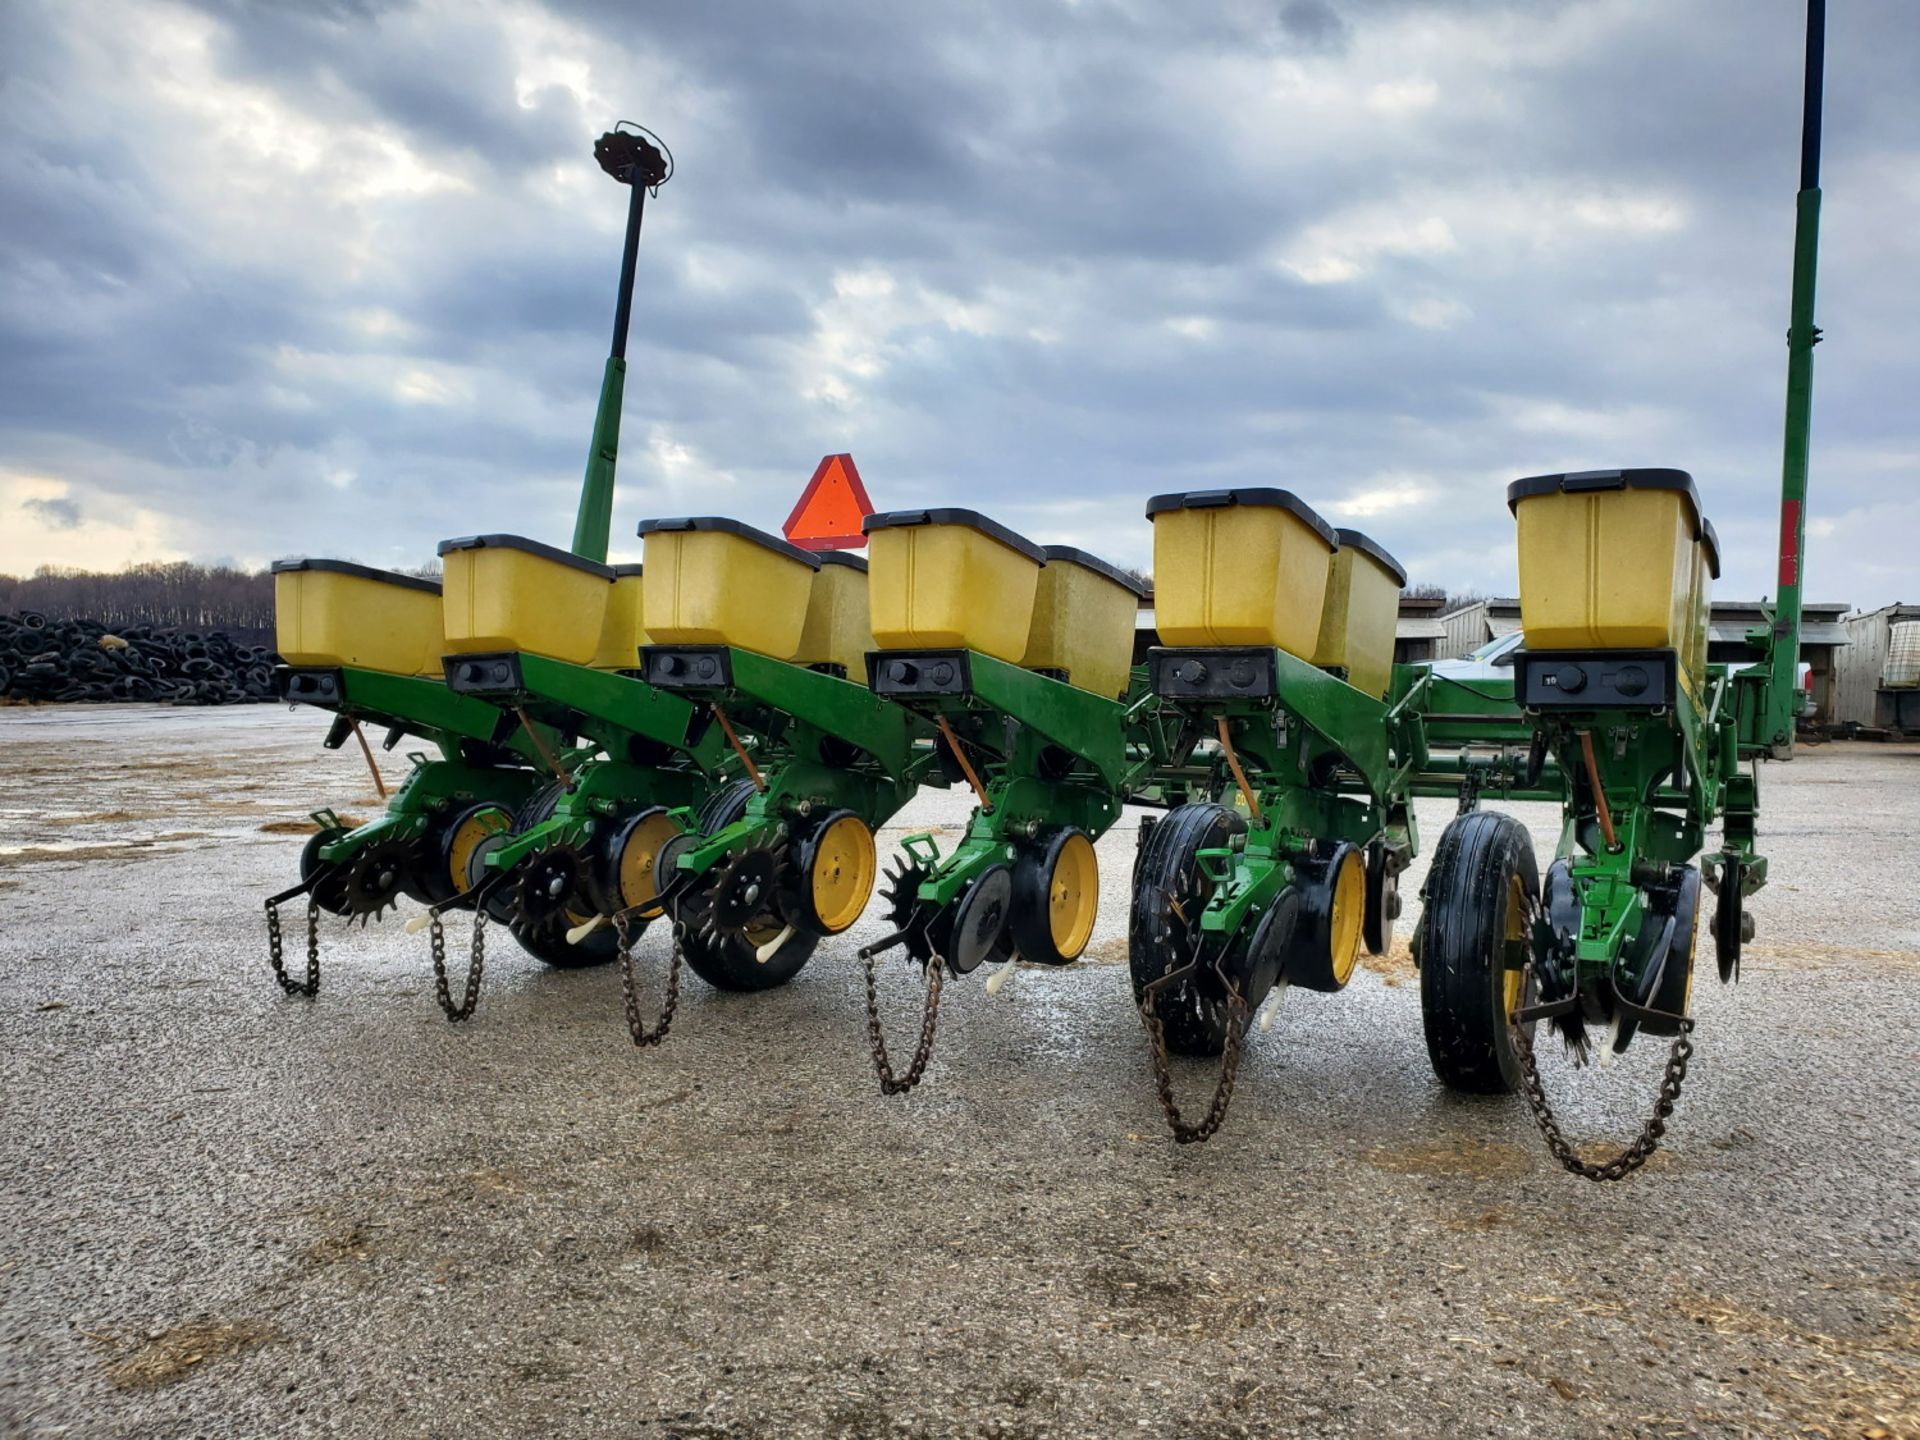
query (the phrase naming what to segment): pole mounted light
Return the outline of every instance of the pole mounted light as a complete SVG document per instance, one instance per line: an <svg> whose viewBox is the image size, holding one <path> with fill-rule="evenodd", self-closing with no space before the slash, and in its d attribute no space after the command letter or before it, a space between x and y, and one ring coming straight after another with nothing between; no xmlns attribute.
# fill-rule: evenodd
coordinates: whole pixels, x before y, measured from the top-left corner
<svg viewBox="0 0 1920 1440"><path fill-rule="evenodd" d="M573 553L604 563L609 543L612 503L637 253L646 198L672 177L674 165L670 150L651 131L624 121L594 143L595 160L612 179L631 188L610 354L606 364L572 545Z"/></svg>

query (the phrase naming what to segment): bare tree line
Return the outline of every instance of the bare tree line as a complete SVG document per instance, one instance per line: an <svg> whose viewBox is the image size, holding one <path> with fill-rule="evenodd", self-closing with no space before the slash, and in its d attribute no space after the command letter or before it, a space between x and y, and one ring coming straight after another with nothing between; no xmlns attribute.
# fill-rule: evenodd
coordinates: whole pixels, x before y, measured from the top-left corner
<svg viewBox="0 0 1920 1440"><path fill-rule="evenodd" d="M28 578L0 575L0 612L34 611L56 620L92 620L112 628L144 624L160 628L263 630L273 625L273 585L270 573L181 561L136 564L116 573L66 567L43 566Z"/></svg>
<svg viewBox="0 0 1920 1440"><path fill-rule="evenodd" d="M0 574L0 614L33 611L57 620L92 620L110 628L144 624L158 628L269 630L273 627L273 581L271 572L184 561L135 563L120 571L94 571L73 567L41 566L29 578ZM438 577L438 562L401 572Z"/></svg>

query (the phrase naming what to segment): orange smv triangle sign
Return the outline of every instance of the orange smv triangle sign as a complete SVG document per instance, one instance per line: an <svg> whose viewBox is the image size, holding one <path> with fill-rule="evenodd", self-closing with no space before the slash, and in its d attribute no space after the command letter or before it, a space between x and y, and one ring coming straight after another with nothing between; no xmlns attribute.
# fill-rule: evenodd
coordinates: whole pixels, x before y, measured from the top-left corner
<svg viewBox="0 0 1920 1440"><path fill-rule="evenodd" d="M859 549L867 543L860 524L874 510L850 453L823 457L783 526L783 533L791 543L811 550Z"/></svg>

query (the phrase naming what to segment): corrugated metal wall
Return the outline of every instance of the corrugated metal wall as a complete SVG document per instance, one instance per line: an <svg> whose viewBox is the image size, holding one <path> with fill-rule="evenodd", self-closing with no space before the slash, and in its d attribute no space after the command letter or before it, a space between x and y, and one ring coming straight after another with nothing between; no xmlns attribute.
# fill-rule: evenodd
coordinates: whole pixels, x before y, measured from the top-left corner
<svg viewBox="0 0 1920 1440"><path fill-rule="evenodd" d="M1920 619L1920 605L1895 605L1843 619L1850 643L1836 650L1834 664L1834 689L1831 719L1835 722L1874 726L1876 698L1887 656L1891 627L1896 621Z"/></svg>

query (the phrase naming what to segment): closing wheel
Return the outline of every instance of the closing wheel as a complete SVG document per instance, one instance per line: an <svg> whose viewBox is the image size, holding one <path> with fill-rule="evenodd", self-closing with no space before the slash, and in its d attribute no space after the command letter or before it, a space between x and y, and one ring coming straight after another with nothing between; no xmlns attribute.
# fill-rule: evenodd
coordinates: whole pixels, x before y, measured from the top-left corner
<svg viewBox="0 0 1920 1440"><path fill-rule="evenodd" d="M1712 927L1718 972L1722 983L1730 983L1737 979L1745 935L1743 914L1745 862L1729 854L1721 869L1718 894Z"/></svg>
<svg viewBox="0 0 1920 1440"><path fill-rule="evenodd" d="M1043 847L1023 851L1014 868L1012 879L1011 937L1022 959L1042 964L1063 966L1078 959L1091 939L1098 911L1099 883L1097 859L1092 842L1084 831L1071 827L1055 832Z"/></svg>
<svg viewBox="0 0 1920 1440"><path fill-rule="evenodd" d="M511 933L524 951L552 967L566 969L591 968L609 963L618 956L618 936L611 926L602 926L574 945L567 940L567 931L594 918L596 912L586 889L586 864L570 847L554 846L522 861L517 882L502 882L489 892L487 907L491 915L495 910L495 897L511 901L507 916ZM513 831L520 835L551 818L567 788L558 780L531 795L515 816Z"/></svg>
<svg viewBox="0 0 1920 1440"><path fill-rule="evenodd" d="M788 906L788 918L803 928L825 935L839 934L852 926L861 916L871 896L877 876L877 853L872 829L850 809L831 813L799 844L799 861L792 895L783 897Z"/></svg>
<svg viewBox="0 0 1920 1440"><path fill-rule="evenodd" d="M1154 1006L1170 1053L1191 1056L1217 1056L1224 1050L1232 1018L1227 993L1215 969L1221 958L1214 949L1201 954L1200 918L1215 888L1198 861L1200 850L1224 848L1245 823L1220 804L1206 802L1177 806L1154 826L1136 862L1129 925L1129 966L1136 1003L1142 1002L1149 984L1199 959L1198 967L1180 981L1156 991ZM1268 964L1241 980L1248 1020L1266 995L1260 976L1270 977L1279 967ZM1248 967L1229 950L1226 964L1230 974Z"/></svg>
<svg viewBox="0 0 1920 1440"><path fill-rule="evenodd" d="M1370 954L1385 956L1391 949L1395 922L1402 907L1398 893L1398 873L1393 863L1394 853L1384 844L1376 841L1366 849L1366 898L1363 939Z"/></svg>
<svg viewBox="0 0 1920 1440"><path fill-rule="evenodd" d="M335 866L332 873L321 877L311 892L315 904L322 910L335 914L347 914L346 871L344 866ZM319 830L305 842L299 859L298 872L302 884L311 881L326 867L319 857L320 850L347 834L344 829Z"/></svg>
<svg viewBox="0 0 1920 1440"><path fill-rule="evenodd" d="M1698 869L1689 865L1683 869L1671 901L1673 928L1669 949L1646 1005L1655 1010L1682 1015L1689 1013L1694 964L1701 878ZM1665 1021L1637 1022L1637 1029L1651 1035L1670 1036L1678 1032L1677 1024ZM1636 1022L1622 1020L1613 1046L1616 1052L1624 1051L1636 1028Z"/></svg>
<svg viewBox="0 0 1920 1440"><path fill-rule="evenodd" d="M1345 988L1357 965L1367 901L1367 868L1360 847L1342 841L1325 860L1305 859L1293 861L1294 883L1301 895L1302 912L1286 965L1288 983L1328 994Z"/></svg>
<svg viewBox="0 0 1920 1440"><path fill-rule="evenodd" d="M764 964L757 959L758 948L779 937L782 926L761 922L743 931L706 940L696 925L684 925L676 937L687 965L707 983L721 990L744 992L764 990L786 983L803 967L817 948L819 937L797 929ZM756 789L750 780L734 782L708 798L697 814L700 834L712 835L743 817Z"/></svg>
<svg viewBox="0 0 1920 1440"><path fill-rule="evenodd" d="M1452 1090L1484 1094L1511 1093L1520 1082L1520 1062L1509 1034L1509 1019L1525 1000L1525 965L1529 948L1529 922L1539 894L1538 866L1527 830L1509 814L1477 810L1453 820L1441 837L1423 893L1420 959L1423 1020L1430 1060L1438 1077Z"/></svg>
<svg viewBox="0 0 1920 1440"><path fill-rule="evenodd" d="M998 863L981 872L955 902L948 925L941 927L944 942L939 948L952 973L963 975L971 972L992 955L1005 954L1004 945L1013 891L1012 867Z"/></svg>

